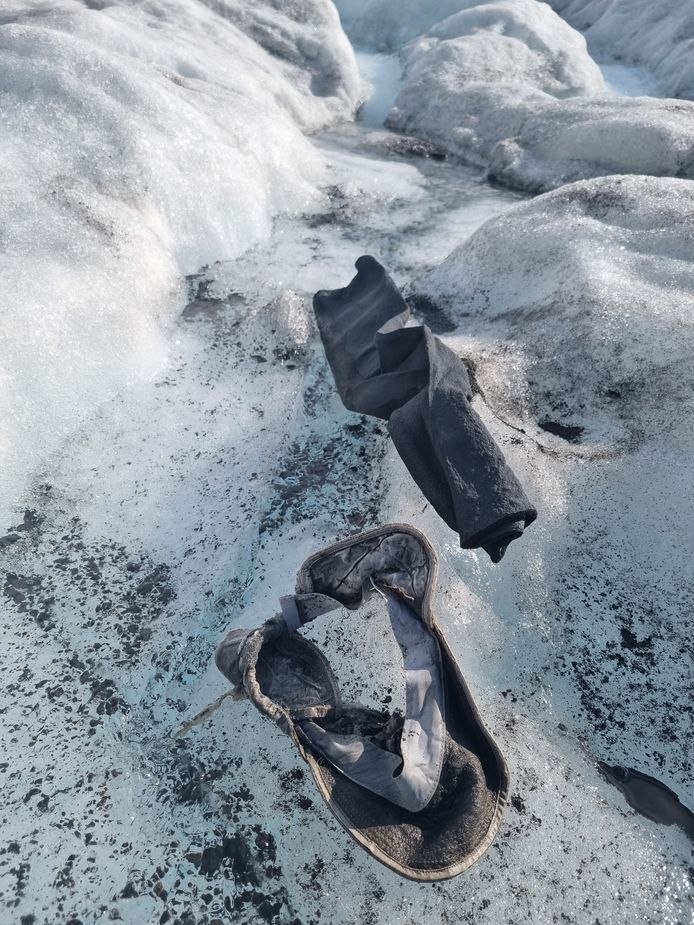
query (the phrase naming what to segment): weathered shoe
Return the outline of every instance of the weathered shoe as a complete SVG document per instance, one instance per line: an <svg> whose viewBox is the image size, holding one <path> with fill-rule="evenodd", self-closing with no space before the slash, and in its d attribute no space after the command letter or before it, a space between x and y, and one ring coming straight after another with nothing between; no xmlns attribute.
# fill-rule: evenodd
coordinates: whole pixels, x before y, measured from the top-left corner
<svg viewBox="0 0 694 925"><path fill-rule="evenodd" d="M378 860L405 877L421 881L441 880L457 875L477 861L491 843L499 826L509 789L509 777L504 758L485 727L431 608L438 567L437 556L427 539L411 526L390 525L341 541L311 556L299 570L295 595L281 599L282 613L254 630L233 630L217 648L216 664L236 688L242 689L253 704L289 735L308 764L322 797L349 834ZM361 706L342 702L335 677L323 653L298 632L303 624L343 606L356 611L367 595L379 593L386 598L391 624L403 655L406 690L406 715L387 715Z"/></svg>

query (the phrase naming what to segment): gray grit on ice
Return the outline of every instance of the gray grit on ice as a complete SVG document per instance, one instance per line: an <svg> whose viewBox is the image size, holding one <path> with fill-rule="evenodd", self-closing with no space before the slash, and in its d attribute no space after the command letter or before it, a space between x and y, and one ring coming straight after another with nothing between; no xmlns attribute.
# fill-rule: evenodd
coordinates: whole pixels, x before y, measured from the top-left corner
<svg viewBox="0 0 694 925"><path fill-rule="evenodd" d="M181 237L177 204L123 173L124 206L114 206L115 238L92 216L114 218L95 186L74 191L36 226L66 242L87 208L91 230L78 263L62 248L64 281L43 326L46 352L19 340L39 377L31 405L55 423L53 442L21 444L33 466L21 501L8 489L0 548L3 637L0 882L0 921L22 925L112 921L184 925L297 925L558 923L676 925L692 921L691 845L682 833L640 817L600 774L596 761L632 766L665 782L691 806L691 751L692 469L692 182L638 177L584 182L533 200L483 182L475 169L432 157L436 150L384 130L351 123L305 141L288 111L310 120L312 130L352 111L361 89L331 7L315 0L344 76L337 97L316 97L309 84L324 68L303 28L284 22L274 4L213 4L243 16L244 30L206 19L210 6L180 2L186 30L155 5L64 4L103 38L115 29L126 59L106 62L93 107L101 113L115 72L146 115L158 110L162 93L172 120L191 107L199 130L217 139L211 98L228 99L217 81L227 65L248 80L243 111L225 108L224 124L260 107L274 128L260 163L255 148L207 150L246 179L218 209L258 207L247 223L208 240L217 212L195 190L216 190L184 138L175 150L161 150L145 116L126 150L158 150L162 189L176 189L181 212L201 219ZM228 701L178 739L181 727L228 689L212 662L214 645L232 626L259 624L275 611L306 555L337 537L399 518L425 529L442 557L439 616L487 722L509 761L514 787L500 837L466 875L432 887L403 882L362 853L331 818L287 740L246 705ZM415 312L477 367L478 409L541 510L541 517L498 567L460 547L414 487L379 423L348 413L338 400L312 320L310 298L316 289L343 283L362 252L373 252L410 296ZM311 627L349 693L376 707L399 702L402 680L376 614L362 625L346 615ZM25 275L47 292L51 236L37 235ZM140 79L139 41L166 57L162 80ZM65 29L50 38L51 60L79 64L81 53ZM54 411L77 380L93 390L63 418ZM157 9L154 38L119 20ZM107 301L125 279L137 287L127 305ZM73 361L72 349L102 362L83 372ZM200 269L194 259L204 253L234 258ZM274 155L288 143L298 154L293 168ZM210 35L231 42L231 56L207 45ZM251 32L274 51L264 55L244 38ZM74 330L60 325L70 305L77 311ZM44 157L50 162L58 135L50 128ZM94 320L90 304L112 305ZM141 222L146 240L127 234ZM441 4L421 1L423 16Z"/></svg>
<svg viewBox="0 0 694 925"><path fill-rule="evenodd" d="M170 365L151 385L134 388L109 404L32 486L27 527L5 552L6 681L12 700L3 719L6 852L0 856L2 899L16 913L52 923L56 907L84 922L97 911L133 925L169 916L180 921L295 922L360 922L554 922L559 911L568 922L683 922L687 910L689 846L684 835L638 817L597 771L595 758L638 766L665 779L686 798L688 681L685 625L692 579L686 544L686 474L676 464L691 427L669 432L654 410L640 412L639 393L567 407L570 390L544 372L532 404L533 339L508 350L506 324L460 292L445 302L444 276L423 276L443 318L461 325L447 342L477 362L483 393L477 406L542 509L542 517L498 570L481 556L462 551L410 482L379 424L342 410L310 317L310 295L319 285L346 278L364 244L390 264L400 283L439 264L452 234L460 238L503 209L465 245L471 255L499 228L542 232L541 200L514 208L515 196L480 185L466 167L361 152L365 129L334 133L321 142L332 179L322 211L279 221L269 244L190 280L191 301L174 332ZM231 626L259 624L273 613L305 556L330 539L398 518L424 527L442 554L439 612L485 716L511 764L514 789L501 834L487 855L466 875L429 889L402 881L360 852L333 821L285 738L244 704L227 702L177 741L175 731L227 689L210 660L214 645ZM362 628L348 615L314 628L347 690L373 704L398 702L401 679L395 660L382 661L379 623ZM514 258L519 280L547 278L530 244ZM547 416L585 429L578 444L551 435L539 424ZM612 330L601 290L619 295L607 276L596 287L595 332ZM581 229L592 210L566 193L566 208ZM685 399L673 394L661 413L669 421ZM653 231L655 270L666 238ZM551 307L536 322L552 337ZM670 331L672 307L663 305L662 331ZM492 261L487 287L503 287ZM619 358L620 328L608 339ZM609 258L620 248L604 233ZM596 379L604 374L601 351L594 365ZM605 217L620 225L616 205Z"/></svg>

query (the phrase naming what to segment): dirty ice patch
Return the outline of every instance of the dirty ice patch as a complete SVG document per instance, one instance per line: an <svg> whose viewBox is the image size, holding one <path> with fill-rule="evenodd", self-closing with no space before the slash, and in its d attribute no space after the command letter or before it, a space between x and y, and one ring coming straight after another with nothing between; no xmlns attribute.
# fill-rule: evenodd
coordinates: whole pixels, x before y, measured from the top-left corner
<svg viewBox="0 0 694 925"><path fill-rule="evenodd" d="M64 0L48 7L22 2L2 14L0 41L1 144L0 231L3 240L0 336L3 364L0 381L7 408L1 427L0 510L7 512L31 474L66 440L85 415L119 387L151 377L164 363L166 348L162 333L182 295L179 279L209 260L233 256L269 234L273 215L282 210L303 210L314 200L323 165L302 132L351 115L360 94L355 60L333 6L325 0L287 4L280 13L272 3L205 4L175 0L164 9L155 2L82 5Z"/></svg>
<svg viewBox="0 0 694 925"><path fill-rule="evenodd" d="M461 235L518 200L515 194L480 183L477 171L456 163L400 154L402 138L349 123L315 140L326 163L326 188L319 210L277 216L271 236L234 260L208 267L188 279L188 303L170 329L167 366L150 381L132 382L91 414L47 479L34 480L24 508L3 522L0 535L7 705L0 734L7 761L0 761L5 807L0 817L8 848L0 845L0 901L14 915L52 924L57 906L83 923L102 913L130 925L159 920L307 922L329 915L335 923L371 921L396 904L393 921L410 922L412 908L427 921L444 899L414 888L403 899L389 871L378 872L333 822L285 739L242 706L226 702L179 738L177 732L228 689L211 658L216 644L233 624L257 625L274 613L304 558L327 541L383 523L385 426L343 409L312 321L311 295L350 277L362 248L378 253L403 282L437 264ZM380 623L369 623L368 632L381 661L364 677L364 625L331 621L319 643L336 654L346 690L383 706L399 691L399 656L383 648ZM444 900L461 904L459 893Z"/></svg>

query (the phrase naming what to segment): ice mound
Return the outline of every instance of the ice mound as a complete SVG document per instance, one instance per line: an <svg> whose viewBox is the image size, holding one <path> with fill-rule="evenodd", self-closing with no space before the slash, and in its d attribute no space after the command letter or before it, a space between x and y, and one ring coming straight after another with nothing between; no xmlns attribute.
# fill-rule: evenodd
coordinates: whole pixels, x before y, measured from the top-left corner
<svg viewBox="0 0 694 925"><path fill-rule="evenodd" d="M429 75L435 76L447 96L458 87L476 83L521 85L526 89L538 90L558 98L601 92L605 89L601 72L586 50L585 39L561 19L545 4L539 4L534 0L497 0L482 2L471 0L458 12L432 26L426 35L410 43L402 53L409 87L418 84Z"/></svg>
<svg viewBox="0 0 694 925"><path fill-rule="evenodd" d="M690 3L667 0L603 0L599 3L589 0L547 0L552 7L578 29L584 31L591 47L598 55L621 58L646 65L659 79L663 92L670 97L694 99L694 57L691 52L694 39L694 8Z"/></svg>
<svg viewBox="0 0 694 925"><path fill-rule="evenodd" d="M552 420L552 431L608 451L624 451L661 436L692 412L692 383L694 379L694 319L691 308L694 297L694 183L685 180L636 177L609 177L577 183L537 198L490 221L421 282L418 289L452 318L465 319L465 328L494 325L495 335L518 360L514 382L504 382L495 399L504 405L504 412L531 428Z"/></svg>
<svg viewBox="0 0 694 925"><path fill-rule="evenodd" d="M295 115L298 121L308 127L317 128L334 118L348 115L360 90L360 80L351 46L340 28L334 5L326 0L214 0L201 0L213 13L228 20L269 52L274 58L294 66L285 72L288 79L282 95L290 96L299 91Z"/></svg>
<svg viewBox="0 0 694 925"><path fill-rule="evenodd" d="M83 415L113 391L160 368L164 353L162 326L181 297L181 278L207 262L236 255L267 235L278 210L305 210L321 177L321 160L302 133L351 115L359 98L360 82L353 54L329 0L304 0L288 3L170 1L88 3L61 0L49 6L23 1L4 6L0 16L0 80L3 128L0 152L0 234L3 252L0 385L9 411L0 427L0 510L7 510L32 470L72 433Z"/></svg>
<svg viewBox="0 0 694 925"><path fill-rule="evenodd" d="M527 921L554 922L557 901L565 917L584 924L597 919L672 923L688 919L687 898L691 891L690 844L681 830L657 826L632 812L616 789L602 786L593 760L604 755L658 777L691 806L690 740L692 668L689 614L694 603L691 542L694 399L694 223L694 182L636 176L593 179L550 192L490 220L437 268L416 283L416 290L459 323L446 343L476 365L477 405L539 509L539 518L500 570L455 548L455 539L422 504L394 455L389 453L391 517L415 522L428 533L466 589L450 593L446 626L456 627L474 690L496 683L503 709L512 711L504 745L521 798L512 805L535 814L536 829L503 845L501 853L532 885ZM610 888L598 885L609 868Z"/></svg>
<svg viewBox="0 0 694 925"><path fill-rule="evenodd" d="M403 85L386 122L391 128L422 136L489 170L490 177L509 185L537 192L582 179L614 173L652 174L658 176L694 176L694 108L690 103L644 98L625 100L607 96L602 77L579 36L547 7L532 0L495 2L474 4L432 27L427 35L412 42L401 51L404 64Z"/></svg>
<svg viewBox="0 0 694 925"><path fill-rule="evenodd" d="M631 98L577 99L558 102L526 98L517 108L514 123L524 112L526 117L513 138L511 133L491 150L487 166L489 177L514 187L539 192L579 180L613 174L649 174L653 176L694 178L694 104L686 101L659 100L648 97ZM480 103L490 103L478 97ZM503 113L507 103L501 103Z"/></svg>

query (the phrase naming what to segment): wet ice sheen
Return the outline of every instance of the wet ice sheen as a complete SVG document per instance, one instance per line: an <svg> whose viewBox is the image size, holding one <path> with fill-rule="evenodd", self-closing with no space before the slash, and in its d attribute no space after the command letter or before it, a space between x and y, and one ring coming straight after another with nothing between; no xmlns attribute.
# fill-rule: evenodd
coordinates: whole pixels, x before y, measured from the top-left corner
<svg viewBox="0 0 694 925"><path fill-rule="evenodd" d="M398 56L362 50L356 50L356 58L365 81L365 100L359 112L359 119L367 125L376 126L382 126L392 106L399 91L401 76L401 66Z"/></svg>

